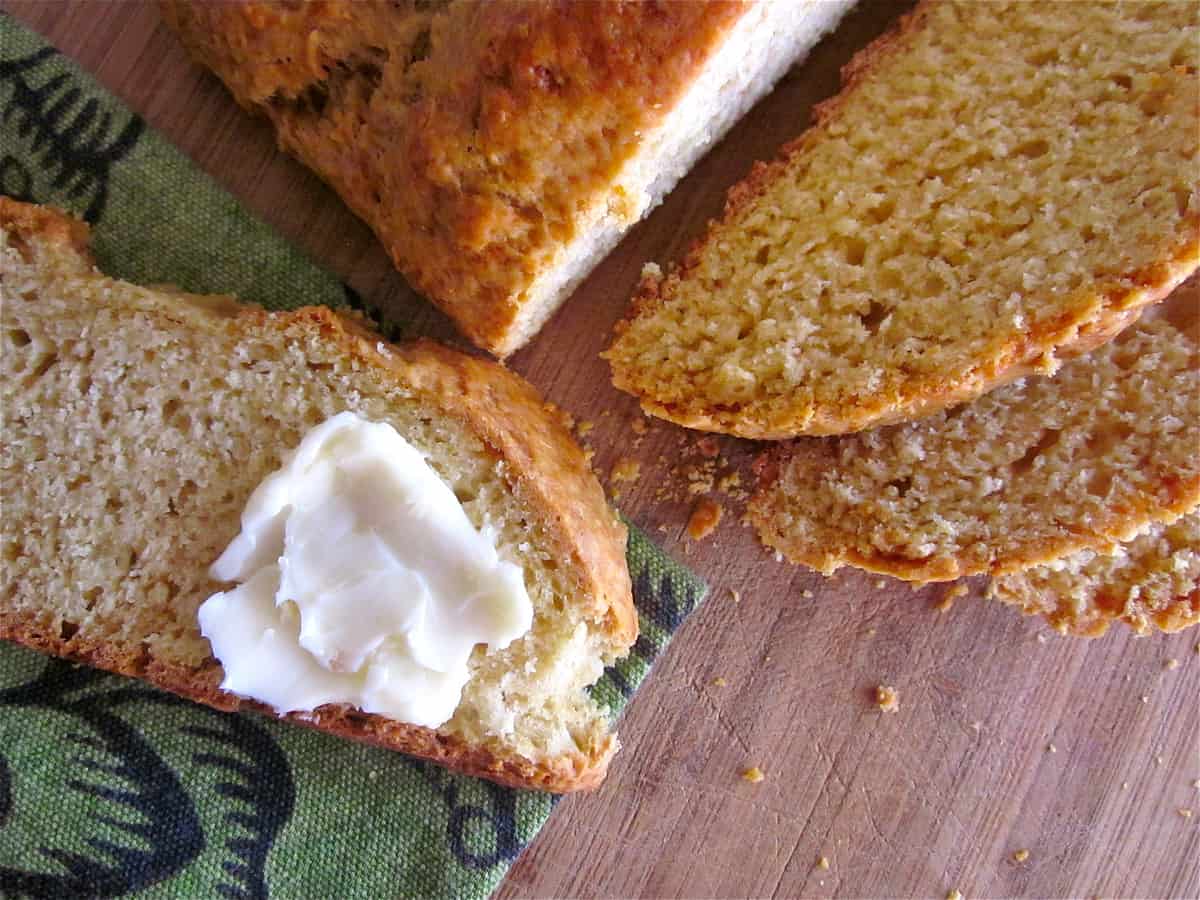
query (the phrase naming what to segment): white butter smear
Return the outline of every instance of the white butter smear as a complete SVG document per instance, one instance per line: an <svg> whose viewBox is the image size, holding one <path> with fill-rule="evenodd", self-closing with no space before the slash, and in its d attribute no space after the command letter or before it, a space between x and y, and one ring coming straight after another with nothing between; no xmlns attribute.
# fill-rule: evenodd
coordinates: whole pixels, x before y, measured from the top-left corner
<svg viewBox="0 0 1200 900"><path fill-rule="evenodd" d="M412 446L391 427L344 411L311 430L279 470L268 476L251 496L241 518L242 530L210 569L213 579L242 583L205 601L199 611L200 627L225 671L222 689L268 704L279 712L308 711L327 703L342 703L408 723L435 728L451 718L468 678L468 659L478 643L500 650L530 630L533 612L520 567L499 557L493 533L476 531L455 495Z"/></svg>

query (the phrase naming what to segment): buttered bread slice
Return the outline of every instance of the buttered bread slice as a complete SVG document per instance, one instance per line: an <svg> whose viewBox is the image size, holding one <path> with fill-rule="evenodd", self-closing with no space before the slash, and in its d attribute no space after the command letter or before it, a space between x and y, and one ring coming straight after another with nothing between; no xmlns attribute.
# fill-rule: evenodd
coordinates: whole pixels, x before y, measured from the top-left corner
<svg viewBox="0 0 1200 900"><path fill-rule="evenodd" d="M1200 352L1192 310L1181 307L1182 317L1139 322L1112 342L1064 365L1055 377L1030 376L962 406L913 422L831 439L803 439L779 446L762 461L763 482L751 503L750 516L763 540L792 560L829 573L845 564L918 582L941 581L979 573L1003 574L1054 561L1085 548L1109 555L1153 522L1168 522L1194 509L1200 501ZM1194 307L1195 293L1188 292L1181 305Z"/></svg>
<svg viewBox="0 0 1200 900"><path fill-rule="evenodd" d="M0 638L144 680L214 707L259 709L339 735L403 751L510 785L565 791L597 785L617 744L605 713L586 690L636 640L637 623L625 559L625 532L563 423L526 382L501 367L427 343L400 348L387 345L360 323L320 307L273 314L220 297L200 297L138 287L102 276L87 258L87 226L58 213L0 198L0 298L4 345L0 489L3 497ZM458 517L483 566L511 575L513 590L527 596L523 615L509 616L504 648L466 642L461 697L444 724L419 726L338 703L280 710L222 689L227 675L199 623L201 605L234 649L244 636L213 597L234 587L209 571L238 535L243 563L272 541L271 490L255 492L322 423L340 425L350 413L410 445L407 465L433 469L434 485L421 498ZM321 508L310 518L306 544L288 523L289 585L323 561L342 568L321 582L331 593L310 599L319 605L361 583L358 553L384 551L346 525L348 512L364 497L374 516L387 519L396 509L380 502L383 470L367 458L366 475L333 498L325 536ZM385 602L327 618L320 642L349 630L359 649L370 650ZM422 623L426 674L459 671L436 660L459 619ZM365 585L384 601L413 602L426 588L408 578ZM277 655L249 656L249 680L279 678ZM330 654L322 679L356 672L344 655ZM281 625L255 645L267 650ZM240 578L227 563L221 578Z"/></svg>
<svg viewBox="0 0 1200 900"><path fill-rule="evenodd" d="M846 68L844 92L818 110L817 125L731 191L724 216L669 274L648 267L630 313L608 353L616 386L638 397L647 412L687 426L759 439L843 433L915 418L982 394L1031 370L1053 371L1060 357L1086 350L1128 325L1142 306L1164 297L1196 267L1200 252L1200 105L1197 92L1200 19L1190 3L1004 2L924 2L891 33L864 51Z"/></svg>
<svg viewBox="0 0 1200 900"><path fill-rule="evenodd" d="M1200 512L1193 512L1170 524L1157 523L1109 556L1086 550L1054 563L991 580L987 595L1032 615L1041 615L1062 634L1090 637L1101 637L1113 622L1122 622L1142 635L1154 630L1173 632L1200 624Z"/></svg>

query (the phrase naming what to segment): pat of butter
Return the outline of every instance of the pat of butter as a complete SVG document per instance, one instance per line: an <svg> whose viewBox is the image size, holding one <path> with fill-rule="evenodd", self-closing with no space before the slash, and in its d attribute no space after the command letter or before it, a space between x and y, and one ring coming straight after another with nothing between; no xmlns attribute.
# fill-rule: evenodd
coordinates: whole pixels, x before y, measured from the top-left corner
<svg viewBox="0 0 1200 900"><path fill-rule="evenodd" d="M222 689L266 703L280 712L311 710L325 703L340 703L416 725L436 727L451 718L468 678L468 659L477 644L500 650L531 629L532 607L520 567L499 557L492 533L475 529L452 490L392 427L344 411L311 430L279 470L268 476L251 496L241 519L242 530L211 568L213 579L242 583L210 598L199 608L200 627L225 671Z"/></svg>

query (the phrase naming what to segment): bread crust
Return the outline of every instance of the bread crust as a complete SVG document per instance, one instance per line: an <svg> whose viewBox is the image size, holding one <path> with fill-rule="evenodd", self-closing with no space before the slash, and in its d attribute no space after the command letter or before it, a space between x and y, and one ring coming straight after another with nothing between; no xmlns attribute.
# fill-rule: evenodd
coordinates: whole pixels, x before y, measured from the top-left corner
<svg viewBox="0 0 1200 900"><path fill-rule="evenodd" d="M663 121L749 6L739 2L631 2L569 3L562 0L493 0L483 3L452 3L423 17L372 3L308 4L294 11L272 3L213 4L188 0L160 0L164 18L199 62L216 72L241 105L272 120L281 146L317 172L375 232L407 280L445 310L475 343L502 357L516 349L518 318L538 280L561 264L564 251L600 209L620 202L617 179L626 163L642 151L641 137Z"/></svg>
<svg viewBox="0 0 1200 900"><path fill-rule="evenodd" d="M1077 315L1040 323L1036 328L1010 335L1008 340L953 381L931 376L907 379L898 385L899 397L863 398L842 408L795 406L770 415L751 404L734 407L706 405L700 397L683 402L664 402L646 393L631 375L613 366L614 386L637 397L645 412L686 427L754 439L777 440L803 435L829 436L913 420L968 400L1027 375L1052 371L1059 360L1081 355L1107 341L1136 320L1144 307L1165 299L1200 266L1200 210L1190 210L1176 241L1166 248L1161 259L1139 269L1083 286L1075 292ZM893 27L857 53L842 69L842 91L813 108L813 125L799 137L785 145L774 162L756 162L747 177L729 190L721 220L710 220L704 234L691 243L682 260L663 276L651 274L640 279L626 315L614 328L614 344L639 315L667 301L680 281L699 265L709 245L719 241L723 229L756 202L776 180L788 177L789 168L817 143L852 95L892 56L901 52L941 0L924 0L897 21Z"/></svg>
<svg viewBox="0 0 1200 900"><path fill-rule="evenodd" d="M638 623L625 556L626 530L605 500L603 491L557 411L543 401L532 386L497 363L469 357L425 340L402 348L388 345L360 319L317 306L290 312L269 312L224 298L174 295L184 304L206 316L238 319L300 335L312 334L357 362L365 376L405 385L436 413L461 421L504 462L505 481L544 531L560 569L567 572L576 597L588 601L586 612L619 647L628 649L637 638ZM221 710L250 709L345 737L404 752L507 785L561 792L592 789L601 782L618 743L610 733L587 755L576 753L538 762L476 746L436 730L400 723L341 705L327 705L311 713L278 714L266 706L219 690L223 670L214 658L195 670L89 641L77 634L67 639L41 621L0 610L0 637L38 650L130 676ZM69 255L80 254L81 274L93 271L87 252L88 226L54 209L31 206L0 196L0 226L23 240L55 244Z"/></svg>

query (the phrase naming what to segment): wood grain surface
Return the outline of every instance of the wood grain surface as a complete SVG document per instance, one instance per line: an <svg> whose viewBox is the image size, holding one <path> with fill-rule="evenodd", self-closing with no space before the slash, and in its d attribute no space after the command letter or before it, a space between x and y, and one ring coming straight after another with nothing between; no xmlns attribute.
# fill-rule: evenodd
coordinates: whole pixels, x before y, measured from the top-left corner
<svg viewBox="0 0 1200 900"><path fill-rule="evenodd" d="M726 512L716 533L697 543L683 529L696 496L686 486L734 470L746 485L754 444L727 439L702 442L696 434L642 418L633 402L612 388L599 355L645 261L673 259L721 207L725 189L805 127L813 104L837 91L839 66L903 11L897 4L867 2L779 86L599 268L547 328L510 365L591 428L584 437L606 482L617 463L638 463L639 478L611 483L621 509L713 584L711 598L686 624L629 709L620 727L624 748L601 791L565 799L501 887L498 896L740 897L744 896L943 897L953 888L970 897L1197 897L1200 887L1200 630L1139 640L1120 630L1093 642L1060 638L1040 623L981 600L978 583L947 612L936 609L946 587L915 591L898 582L849 573L830 579L773 560L740 522L740 501L713 489ZM460 343L446 319L407 289L369 233L318 179L277 151L268 125L241 112L214 79L194 67L148 3L2 1L4 7L58 44L247 205L376 304L401 311L417 332ZM885 715L872 700L879 683L897 687L900 710ZM738 774L754 764L766 779L751 785Z"/></svg>

